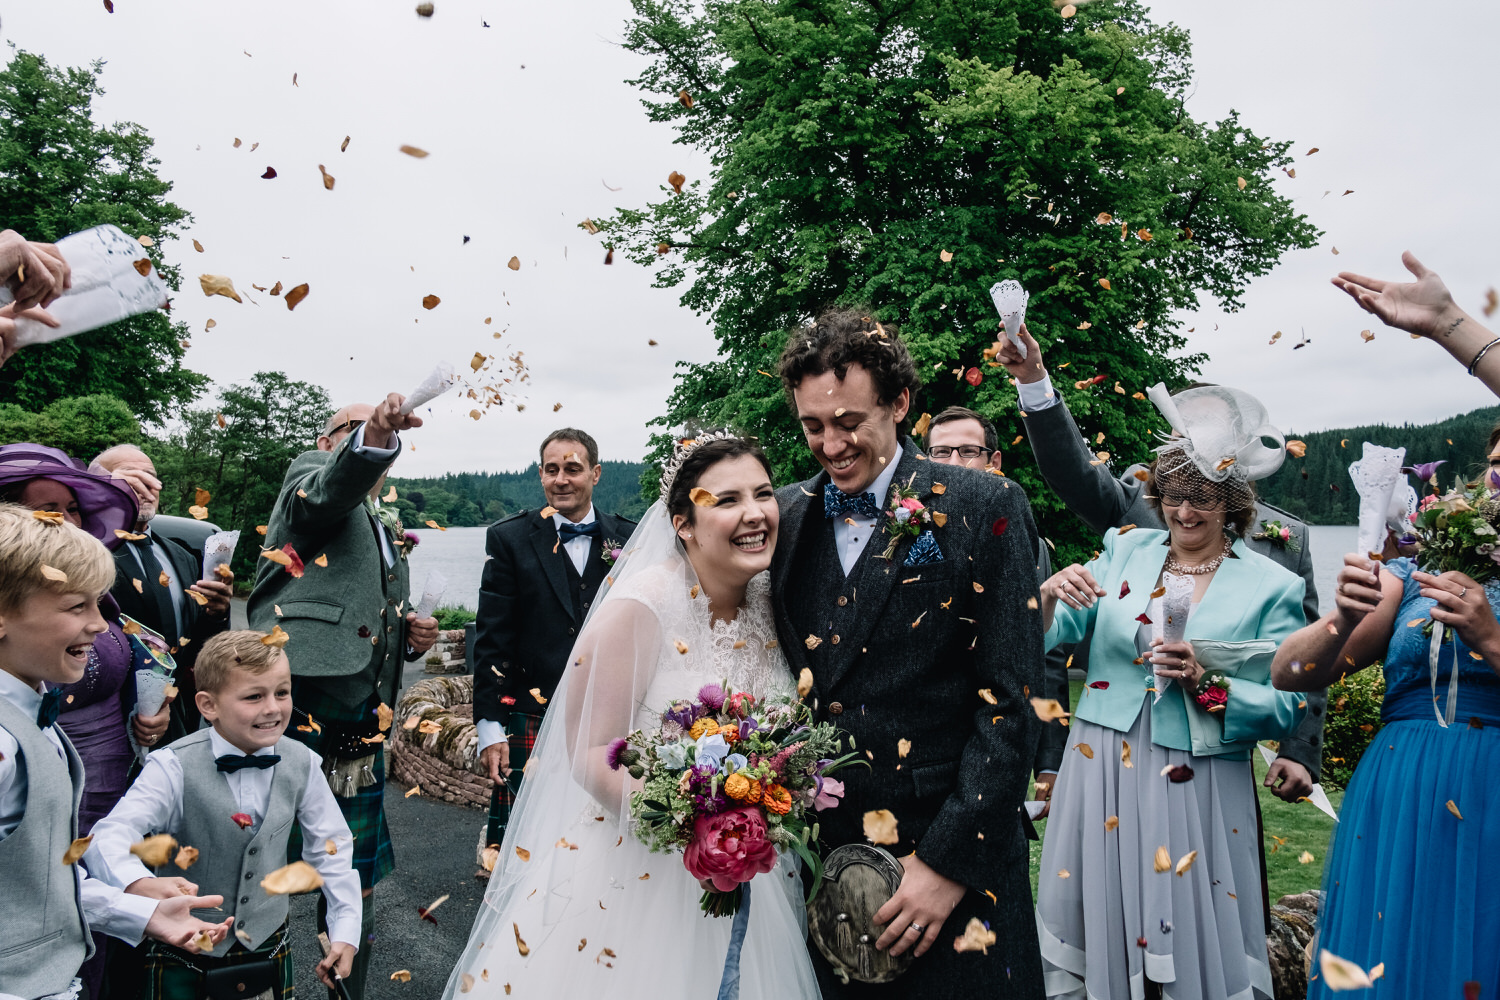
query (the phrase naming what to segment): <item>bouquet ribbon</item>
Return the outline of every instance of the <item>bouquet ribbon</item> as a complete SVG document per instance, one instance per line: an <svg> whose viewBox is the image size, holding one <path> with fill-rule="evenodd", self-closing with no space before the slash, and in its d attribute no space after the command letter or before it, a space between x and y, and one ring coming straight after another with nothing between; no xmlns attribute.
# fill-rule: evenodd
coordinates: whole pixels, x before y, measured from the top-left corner
<svg viewBox="0 0 1500 1000"><path fill-rule="evenodd" d="M1455 721L1459 679L1458 670L1457 643L1454 644L1454 658L1449 677L1445 712L1439 713L1437 706L1437 688L1440 653L1447 633L1447 626L1437 622L1433 628L1429 648L1430 680L1434 713L1439 723L1443 728L1447 728Z"/></svg>
<svg viewBox="0 0 1500 1000"><path fill-rule="evenodd" d="M740 888L742 902L733 919L731 935L720 985L717 994L717 1000L738 1000L739 996L741 954L748 925L751 900L751 884L745 881Z"/></svg>

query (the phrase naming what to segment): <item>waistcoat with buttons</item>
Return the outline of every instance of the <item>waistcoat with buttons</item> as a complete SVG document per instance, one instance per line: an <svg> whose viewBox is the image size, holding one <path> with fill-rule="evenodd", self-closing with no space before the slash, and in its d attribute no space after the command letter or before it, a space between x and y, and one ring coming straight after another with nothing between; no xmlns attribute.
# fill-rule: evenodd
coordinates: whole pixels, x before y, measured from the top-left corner
<svg viewBox="0 0 1500 1000"><path fill-rule="evenodd" d="M809 570L789 577L786 604L801 641L810 635L819 637L822 642L807 652L807 659L824 702L830 694L825 685L826 669L845 633L850 635L859 612L858 599L859 584L872 560L884 551L886 536L868 539L850 572L844 574L831 519L823 516L821 501L813 501L806 515L809 522L800 534L799 546L804 547L811 557L804 562ZM870 529L870 534L881 534L878 523ZM885 572L885 563L879 562L876 571Z"/></svg>
<svg viewBox="0 0 1500 1000"><path fill-rule="evenodd" d="M283 758L274 768L265 814L257 827L242 828L231 817L240 811L224 773L218 771L207 728L169 745L181 763L183 782L180 825L171 832L181 844L197 847L201 856L188 872L170 862L158 869L158 876L182 876L200 885L200 895L223 895L223 909L193 912L210 923L233 915L235 933L227 936L211 953L217 957L224 955L238 939L252 950L258 949L288 918L288 896L270 895L259 885L262 878L286 864L288 837L308 782L310 751L300 743L283 736L273 750Z"/></svg>
<svg viewBox="0 0 1500 1000"><path fill-rule="evenodd" d="M5 700L0 698L0 725L18 741L27 782L25 813L19 825L0 844L0 897L7 905L0 907L0 990L30 998L65 991L80 965L94 952L83 914L75 866L61 863L77 833L77 814L83 786L83 766L69 740L58 730L68 760L60 759L55 746L27 715Z"/></svg>

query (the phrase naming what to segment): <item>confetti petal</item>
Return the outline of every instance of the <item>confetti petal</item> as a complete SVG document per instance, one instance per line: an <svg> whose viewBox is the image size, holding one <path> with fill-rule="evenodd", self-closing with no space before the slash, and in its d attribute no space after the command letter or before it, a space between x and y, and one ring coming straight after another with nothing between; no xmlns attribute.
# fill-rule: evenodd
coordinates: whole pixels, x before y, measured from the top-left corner
<svg viewBox="0 0 1500 1000"><path fill-rule="evenodd" d="M1337 956L1325 949L1319 949L1319 967L1322 979L1330 991L1343 991L1373 987L1373 982L1367 973L1358 965Z"/></svg>
<svg viewBox="0 0 1500 1000"><path fill-rule="evenodd" d="M232 281L229 277L221 275L201 274L200 279L200 286L206 296L220 295L230 298L238 303L243 303L242 299L235 289Z"/></svg>
<svg viewBox="0 0 1500 1000"><path fill-rule="evenodd" d="M1192 866L1198 854L1197 850L1192 850L1179 859L1175 866L1175 874L1180 877L1186 873Z"/></svg>
<svg viewBox="0 0 1500 1000"><path fill-rule="evenodd" d="M309 293L310 289L308 283L302 283L288 290L284 296L284 300L289 311L294 309Z"/></svg>
<svg viewBox="0 0 1500 1000"><path fill-rule="evenodd" d="M1153 862L1154 871L1158 873L1163 873L1172 869L1172 861L1169 852L1165 846L1159 846L1155 852Z"/></svg>
<svg viewBox="0 0 1500 1000"><path fill-rule="evenodd" d="M130 847L130 853L139 858L144 865L154 868L165 864L178 848L177 841L169 834L157 834L146 838Z"/></svg>
<svg viewBox="0 0 1500 1000"><path fill-rule="evenodd" d="M889 809L866 811L863 816L863 827L865 838L875 844L895 844L899 842L899 836L897 830L898 820Z"/></svg>
<svg viewBox="0 0 1500 1000"><path fill-rule="evenodd" d="M317 870L305 861L298 860L274 871L261 880L260 885L268 895L286 895L311 891L323 885L323 878Z"/></svg>
<svg viewBox="0 0 1500 1000"><path fill-rule="evenodd" d="M996 932L987 927L978 917L971 917L963 933L954 940L954 950L960 953L976 951L987 955L987 947L996 944L997 937Z"/></svg>
<svg viewBox="0 0 1500 1000"><path fill-rule="evenodd" d="M73 840L69 847L62 857L62 865L69 866L74 864L87 852L92 840L92 835Z"/></svg>

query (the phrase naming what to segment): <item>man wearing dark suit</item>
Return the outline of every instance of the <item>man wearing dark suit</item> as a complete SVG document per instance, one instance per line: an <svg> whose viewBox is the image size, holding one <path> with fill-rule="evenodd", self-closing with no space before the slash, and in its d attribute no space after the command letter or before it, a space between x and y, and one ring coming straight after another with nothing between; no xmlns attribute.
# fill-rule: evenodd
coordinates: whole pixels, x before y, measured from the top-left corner
<svg viewBox="0 0 1500 1000"><path fill-rule="evenodd" d="M1132 467L1116 480L1105 464L1097 462L1061 397L1053 390L1038 345L1023 325L1020 336L1028 351L1024 361L1010 341L1002 339L1003 348L997 357L1016 378L1026 432L1042 475L1072 513L1097 534L1129 524L1162 529L1166 525L1145 500L1145 484L1136 474L1142 467ZM1307 692L1308 712L1296 738L1280 741L1279 756L1269 769L1264 783L1276 796L1292 803L1309 794L1320 775L1326 691ZM1292 531L1291 544L1245 538L1247 545L1301 576L1306 583L1303 605L1308 622L1317 620L1319 616L1307 527L1288 513L1258 502L1254 521L1278 520ZM1087 643L1079 643L1074 666L1086 668Z"/></svg>
<svg viewBox="0 0 1500 1000"><path fill-rule="evenodd" d="M905 869L899 889L873 918L886 928L873 947L916 957L899 979L881 985L843 980L815 946L809 946L824 999L922 997L1035 1000L1043 990L1021 811L1041 727L1027 698L1041 691L1043 653L1035 571L1038 541L1024 492L1000 476L930 462L901 430L918 377L899 337L856 310L838 310L791 335L779 372L811 451L825 471L812 480L780 489L781 531L770 574L778 629L793 672L809 671L814 683L807 699L818 721L839 725L869 766L845 770L845 796L839 807L819 814L826 847L866 842L865 815L887 809L897 822L894 838L880 837ZM894 532L893 502L907 496L924 506L919 533ZM953 943L975 919L996 932L987 953L955 950Z"/></svg>
<svg viewBox="0 0 1500 1000"><path fill-rule="evenodd" d="M931 461L1001 474L1002 460L997 431L993 423L974 410L958 406L950 406L931 418L923 443L924 449ZM1068 731L1060 718L1043 723L1034 769L1037 790L1035 798L1047 804L1066 749ZM1044 697L1056 699L1065 711L1070 707L1068 667L1073 657L1073 645L1064 643L1047 652L1044 665ZM1038 545L1037 576L1039 585L1053 574L1052 564L1047 546ZM1046 817L1050 805L1044 804L1037 818Z"/></svg>
<svg viewBox="0 0 1500 1000"><path fill-rule="evenodd" d="M494 784L486 844L499 844L531 749L582 623L617 553L625 545L636 524L622 517L595 511L591 497L602 473L596 441L581 429L565 428L552 432L540 446L539 472L548 507L535 514L524 510L490 526L486 541L487 555L478 603L474 657L474 715L481 757Z"/></svg>
<svg viewBox="0 0 1500 1000"><path fill-rule="evenodd" d="M136 494L140 512L133 533L144 537L127 539L113 552L117 574L111 593L124 614L163 636L171 646L178 668L173 681L179 692L172 702L167 741L197 731L201 721L195 702L194 665L198 651L207 639L229 628L233 574L224 579L201 579L202 558L177 542L151 531L150 522L157 512L162 485L150 458L133 445L116 445L99 454L89 468L127 483Z"/></svg>

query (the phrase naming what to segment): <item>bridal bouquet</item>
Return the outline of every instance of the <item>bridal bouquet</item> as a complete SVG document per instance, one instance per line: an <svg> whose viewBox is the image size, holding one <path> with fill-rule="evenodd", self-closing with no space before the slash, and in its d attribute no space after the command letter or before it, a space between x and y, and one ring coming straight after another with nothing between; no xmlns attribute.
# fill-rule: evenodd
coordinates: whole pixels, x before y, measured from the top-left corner
<svg viewBox="0 0 1500 1000"><path fill-rule="evenodd" d="M1483 485L1459 486L1444 495L1430 494L1423 498L1414 517L1414 531L1421 547L1416 560L1424 571L1436 574L1448 571L1460 571L1482 585L1500 576L1500 516L1500 499Z"/></svg>
<svg viewBox="0 0 1500 1000"><path fill-rule="evenodd" d="M778 849L793 849L813 871L814 893L821 879L821 861L817 853L818 825L812 813L837 805L843 793L842 783L829 776L854 761L856 754L839 755L841 732L831 724L813 724L809 708L791 700L761 703L748 694L713 684L703 686L694 700L677 701L660 714L661 727L651 733L639 730L610 744L608 764L644 781L642 789L632 794L631 813L636 835L652 852L682 851L685 868L696 878L713 882L700 901L705 914L731 916L739 910L744 882L775 867Z"/></svg>

